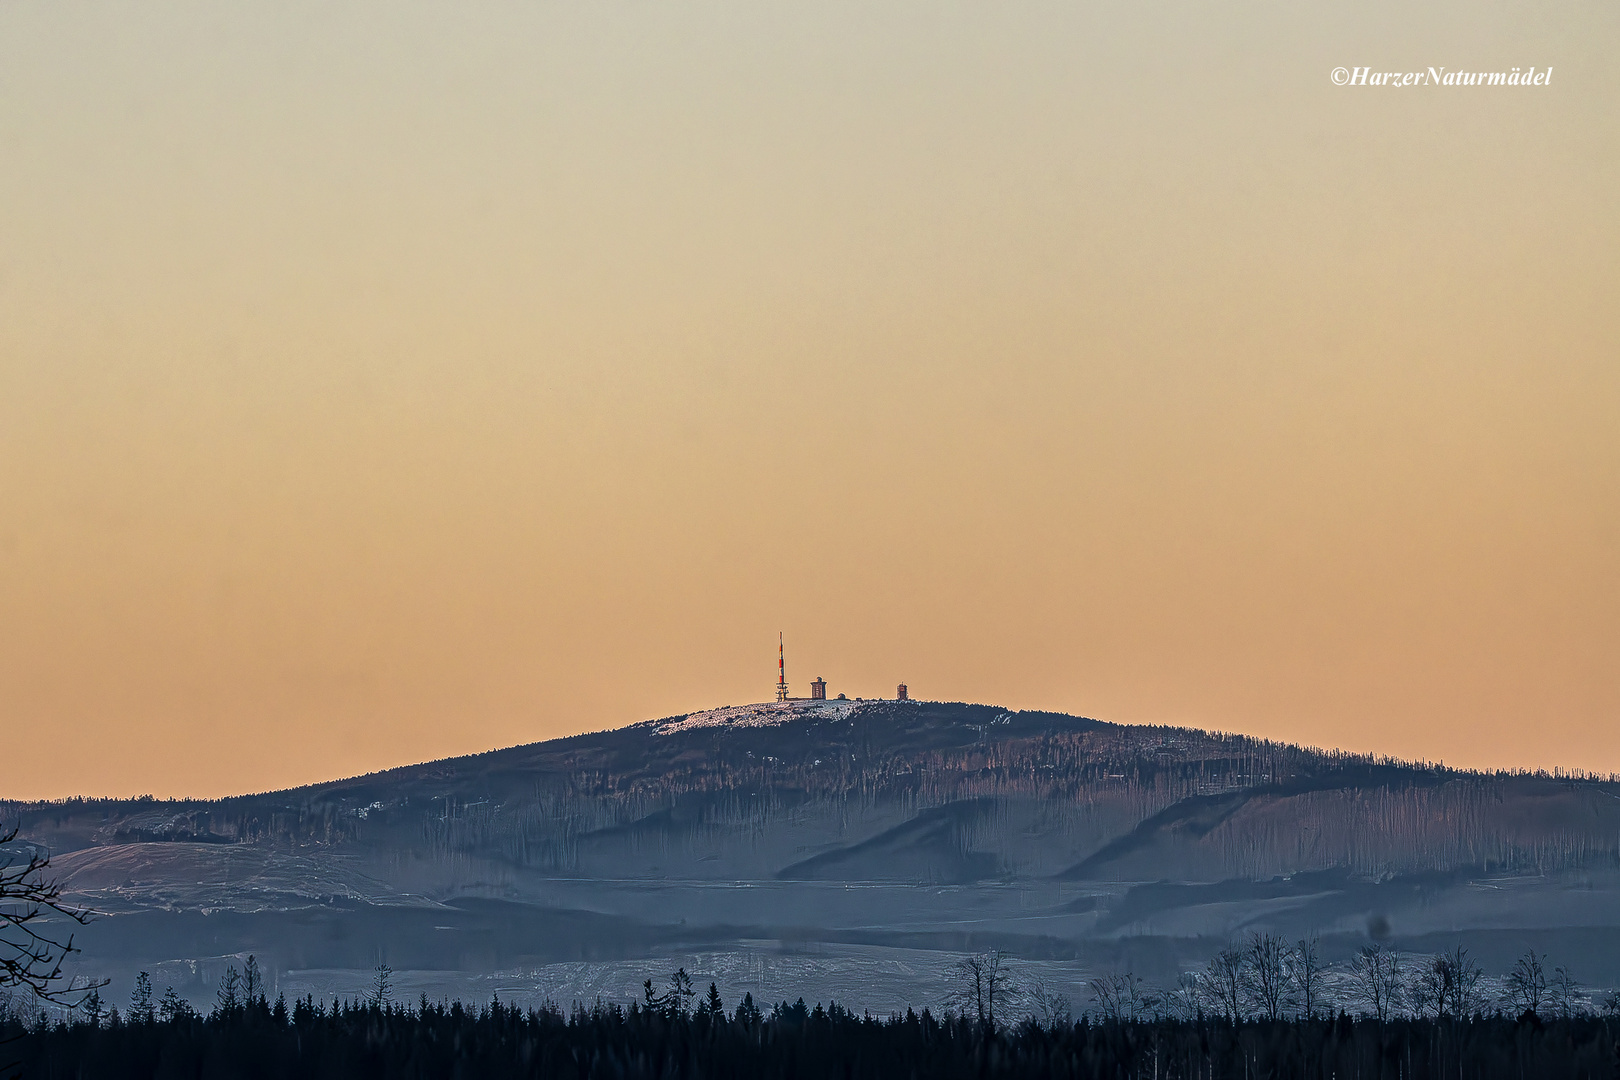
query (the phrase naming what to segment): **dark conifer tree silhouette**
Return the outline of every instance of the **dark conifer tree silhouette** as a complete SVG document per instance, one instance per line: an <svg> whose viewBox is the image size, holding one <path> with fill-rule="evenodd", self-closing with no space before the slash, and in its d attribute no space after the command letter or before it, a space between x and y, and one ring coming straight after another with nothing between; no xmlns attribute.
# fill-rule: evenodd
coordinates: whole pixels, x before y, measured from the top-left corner
<svg viewBox="0 0 1620 1080"><path fill-rule="evenodd" d="M700 1010L707 1021L711 1022L720 1021L726 1017L722 999L718 991L716 983L711 982L707 996Z"/></svg>
<svg viewBox="0 0 1620 1080"><path fill-rule="evenodd" d="M132 990L128 1018L131 1023L140 1024L148 1024L154 1021L154 1009L152 999L152 988L150 978L147 972L143 970L137 973Z"/></svg>

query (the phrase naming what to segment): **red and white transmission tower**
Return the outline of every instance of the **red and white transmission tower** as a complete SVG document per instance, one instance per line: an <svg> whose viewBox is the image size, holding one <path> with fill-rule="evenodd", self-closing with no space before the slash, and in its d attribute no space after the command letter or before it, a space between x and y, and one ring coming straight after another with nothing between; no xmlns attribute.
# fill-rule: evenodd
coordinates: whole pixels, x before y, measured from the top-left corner
<svg viewBox="0 0 1620 1080"><path fill-rule="evenodd" d="M776 688L776 701L788 701L788 688L785 678L785 655L782 638L782 634L779 630L779 676Z"/></svg>

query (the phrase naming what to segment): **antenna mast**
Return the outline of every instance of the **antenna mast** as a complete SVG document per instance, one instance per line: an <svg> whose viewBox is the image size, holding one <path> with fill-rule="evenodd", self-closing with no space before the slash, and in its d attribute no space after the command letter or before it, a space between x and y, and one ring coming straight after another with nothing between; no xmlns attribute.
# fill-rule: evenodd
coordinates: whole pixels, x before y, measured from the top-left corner
<svg viewBox="0 0 1620 1080"><path fill-rule="evenodd" d="M785 655L782 634L779 630L779 677L776 689L776 701L788 701L788 688L785 679Z"/></svg>

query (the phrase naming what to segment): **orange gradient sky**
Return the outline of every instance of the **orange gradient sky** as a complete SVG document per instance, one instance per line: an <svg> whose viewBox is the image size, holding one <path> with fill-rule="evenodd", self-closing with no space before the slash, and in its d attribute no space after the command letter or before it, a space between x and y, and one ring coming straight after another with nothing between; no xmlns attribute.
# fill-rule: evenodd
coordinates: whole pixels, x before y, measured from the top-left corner
<svg viewBox="0 0 1620 1080"><path fill-rule="evenodd" d="M228 793L278 787L769 696L780 629L797 693L817 674L849 696L913 695L1209 727L1469 766L1620 768L1620 8L1608 3L958 3L939 0L625 3L21 3L0 5L0 702L8 741L1 797ZM1337 88L1332 67L1555 68L1551 86L1524 90Z"/></svg>

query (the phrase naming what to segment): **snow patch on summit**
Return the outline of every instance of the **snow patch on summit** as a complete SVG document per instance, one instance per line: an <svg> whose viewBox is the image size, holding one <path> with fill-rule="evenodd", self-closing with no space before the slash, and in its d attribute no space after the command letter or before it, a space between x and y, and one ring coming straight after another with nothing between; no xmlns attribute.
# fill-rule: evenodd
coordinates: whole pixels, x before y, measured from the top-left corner
<svg viewBox="0 0 1620 1080"><path fill-rule="evenodd" d="M698 729L717 728L769 727L784 724L798 719L831 720L847 719L862 702L844 700L792 700L784 702L772 702L738 706L730 706L691 713L685 716L652 722L654 735L669 735Z"/></svg>

